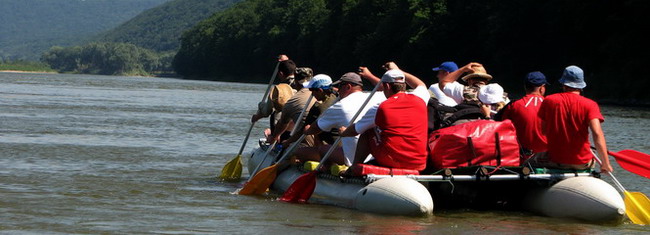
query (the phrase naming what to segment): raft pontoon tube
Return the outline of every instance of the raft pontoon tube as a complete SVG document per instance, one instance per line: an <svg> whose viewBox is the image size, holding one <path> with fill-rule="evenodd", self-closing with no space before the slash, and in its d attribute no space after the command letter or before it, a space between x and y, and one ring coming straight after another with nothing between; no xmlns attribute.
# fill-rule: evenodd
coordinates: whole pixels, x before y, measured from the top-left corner
<svg viewBox="0 0 650 235"><path fill-rule="evenodd" d="M322 173L318 175L315 191L308 202L312 203L332 205L374 213L396 215L414 215L419 216L433 214L434 198L449 196L459 198L454 195L460 193L463 186L480 188L487 185L490 193L492 187L502 185L501 189L505 188L517 193L517 198L521 200L523 208L535 213L558 218L569 218L597 222L606 222L619 221L624 218L625 206L622 198L612 186L598 178L593 177L593 173L537 173L521 168L516 170L502 169L494 169L491 174L483 174L488 167L478 167L477 174L456 174L463 171L444 171L444 173L429 175L383 175L369 174L362 177L348 178ZM270 189L281 194L300 176L305 173L301 166L292 166L279 173ZM264 146L255 150L248 163L249 173L263 160L261 168L269 166L276 160L277 152L271 151L269 156L264 156L266 152ZM451 190L440 190L451 185ZM443 191L450 195L438 195Z"/></svg>

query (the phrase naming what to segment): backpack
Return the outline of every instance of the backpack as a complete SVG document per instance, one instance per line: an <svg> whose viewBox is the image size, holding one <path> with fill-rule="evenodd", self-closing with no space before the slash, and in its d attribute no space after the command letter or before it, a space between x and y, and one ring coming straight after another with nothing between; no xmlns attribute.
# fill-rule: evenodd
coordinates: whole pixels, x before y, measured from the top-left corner
<svg viewBox="0 0 650 235"><path fill-rule="evenodd" d="M431 97L427 105L428 117L428 133L430 133L441 128L452 126L457 120L464 119L479 119L483 116L481 112L480 106L477 104L473 104L463 103L453 107L446 106L440 103L438 99Z"/></svg>

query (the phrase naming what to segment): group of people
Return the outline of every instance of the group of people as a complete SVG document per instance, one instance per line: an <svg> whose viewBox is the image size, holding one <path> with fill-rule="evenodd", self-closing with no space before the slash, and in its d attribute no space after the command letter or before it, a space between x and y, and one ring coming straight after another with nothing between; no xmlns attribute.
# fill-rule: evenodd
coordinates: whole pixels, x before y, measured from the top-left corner
<svg viewBox="0 0 650 235"><path fill-rule="evenodd" d="M387 62L382 67L387 70L378 78L366 67L360 67L358 71L345 73L335 82L326 74L313 75L312 68L299 67L285 56L281 56L277 74L281 83L273 86L267 101L259 104L258 111L250 120L254 122L264 117L271 117L271 128L265 131L268 143L280 143L286 147L304 134L306 138L292 154L300 161L320 161L339 137L342 143L334 148L327 162L350 166L349 173L360 163L372 164L392 168L410 169L421 171L426 168L428 155L427 148L429 133L431 129L431 106L435 104L463 114L455 118L446 125L457 125L479 119L491 119L497 121L512 120L524 156L528 159L526 163L536 167L582 170L594 167L594 158L589 139L590 130L595 148L601 159L601 172L611 172L612 168L607 157L607 147L601 124L604 120L597 103L581 95L582 89L586 87L583 70L576 66L568 66L559 80L564 92L545 96L547 81L545 75L538 71L527 74L524 83L526 94L523 98L510 102L503 88L496 83L490 83L492 77L480 63L470 63L460 68L453 62L445 62L433 69L437 74L437 82L429 87L419 78L401 69L393 62ZM376 87L376 93L363 91L363 79ZM303 109L308 110L302 119L300 114Z"/></svg>

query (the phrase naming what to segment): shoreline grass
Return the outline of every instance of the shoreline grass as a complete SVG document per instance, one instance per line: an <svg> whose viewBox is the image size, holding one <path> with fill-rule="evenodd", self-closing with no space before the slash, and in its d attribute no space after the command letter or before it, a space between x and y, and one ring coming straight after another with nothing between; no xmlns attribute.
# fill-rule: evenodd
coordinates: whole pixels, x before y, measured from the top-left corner
<svg viewBox="0 0 650 235"><path fill-rule="evenodd" d="M35 72L52 73L56 73L57 71L51 68L46 64L40 62L24 61L16 61L12 62L0 62L0 71L5 72Z"/></svg>

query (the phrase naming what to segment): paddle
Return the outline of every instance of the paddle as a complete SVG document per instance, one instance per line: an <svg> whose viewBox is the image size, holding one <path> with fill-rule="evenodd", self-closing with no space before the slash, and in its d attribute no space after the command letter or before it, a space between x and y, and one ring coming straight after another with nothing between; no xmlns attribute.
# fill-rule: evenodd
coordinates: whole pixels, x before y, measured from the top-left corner
<svg viewBox="0 0 650 235"><path fill-rule="evenodd" d="M608 152L611 156L615 157L620 166L625 169L631 172L644 177L650 178L650 155L638 151L632 150L624 150L617 152Z"/></svg>
<svg viewBox="0 0 650 235"><path fill-rule="evenodd" d="M313 171L304 174L299 177L292 183L279 200L287 202L297 202L302 203L306 202L310 198L313 193L315 189L316 183L316 178L318 171L322 168L324 164L337 146L340 142L342 138L339 136L336 140L331 146L328 151L323 157L319 163L318 167ZM378 82L368 97L364 102L356 113L352 118L347 127L349 128L353 124L364 108L369 102L379 87L381 86L381 82Z"/></svg>
<svg viewBox="0 0 650 235"><path fill-rule="evenodd" d="M240 179L242 171L242 166L241 155L246 145L248 139L255 123L256 122L252 122L249 128L245 138L239 151L236 157L226 163L226 164L222 170L220 177L222 179L232 181ZM281 61L278 61L276 65L273 73L261 102L267 101L270 90L277 75L279 67Z"/></svg>
<svg viewBox="0 0 650 235"><path fill-rule="evenodd" d="M647 196L642 193L638 192L630 192L625 189L611 172L608 172L617 188L624 194L624 201L626 209L626 214L631 221L636 224L643 225L650 224L650 200ZM594 157L599 164L602 164L601 160L597 157ZM596 153L592 151L593 154L596 155Z"/></svg>
<svg viewBox="0 0 650 235"><path fill-rule="evenodd" d="M246 195L259 195L265 193L270 186L275 180L277 176L278 169L278 164L284 161L303 140L304 140L305 136L303 133L298 140L291 145L289 149L287 149L282 157L275 164L265 168L259 171L239 192L239 194Z"/></svg>
<svg viewBox="0 0 650 235"><path fill-rule="evenodd" d="M273 169L267 170L262 174L256 173L266 159L270 152L270 148L266 153L262 161L260 161L253 172L252 171L251 176L244 186L239 192L239 194L244 195L251 195L253 194L258 195L264 193L268 188L275 178L269 175L270 174L276 175L278 171ZM293 136L299 129L302 120L305 114L308 107L313 99L313 95L310 95L298 118L296 123L295 123L290 135ZM300 141L294 143L300 143L304 137L301 137ZM288 155L289 151L284 156ZM277 144L275 141L273 145ZM272 179L269 183L269 181L272 177ZM293 150L294 146L291 150ZM268 168L273 166L269 166Z"/></svg>

